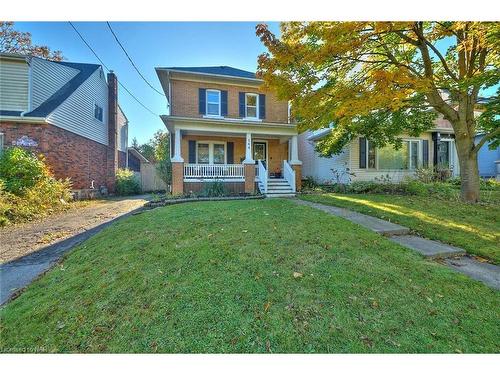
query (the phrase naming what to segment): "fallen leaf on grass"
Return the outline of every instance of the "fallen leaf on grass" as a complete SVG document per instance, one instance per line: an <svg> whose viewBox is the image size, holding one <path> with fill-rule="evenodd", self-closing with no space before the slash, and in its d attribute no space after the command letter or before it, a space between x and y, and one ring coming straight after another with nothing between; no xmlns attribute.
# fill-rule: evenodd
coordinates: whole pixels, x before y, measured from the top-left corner
<svg viewBox="0 0 500 375"><path fill-rule="evenodd" d="M266 350L267 352L271 352L271 350L270 345L271 345L269 340L266 340Z"/></svg>
<svg viewBox="0 0 500 375"><path fill-rule="evenodd" d="M268 302L264 305L264 312L267 312L269 309L271 304L272 303Z"/></svg>
<svg viewBox="0 0 500 375"><path fill-rule="evenodd" d="M303 274L298 272L293 272L293 277L297 279L298 278L304 277L303 276Z"/></svg>

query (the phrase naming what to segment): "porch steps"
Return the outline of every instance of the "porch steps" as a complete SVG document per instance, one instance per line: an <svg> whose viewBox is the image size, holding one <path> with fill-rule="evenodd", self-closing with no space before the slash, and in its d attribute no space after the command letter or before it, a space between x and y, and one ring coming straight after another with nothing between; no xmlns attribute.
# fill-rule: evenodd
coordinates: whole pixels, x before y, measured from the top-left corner
<svg viewBox="0 0 500 375"><path fill-rule="evenodd" d="M268 183L266 197L270 198L277 197L295 197L296 194L286 180L281 178L268 178Z"/></svg>

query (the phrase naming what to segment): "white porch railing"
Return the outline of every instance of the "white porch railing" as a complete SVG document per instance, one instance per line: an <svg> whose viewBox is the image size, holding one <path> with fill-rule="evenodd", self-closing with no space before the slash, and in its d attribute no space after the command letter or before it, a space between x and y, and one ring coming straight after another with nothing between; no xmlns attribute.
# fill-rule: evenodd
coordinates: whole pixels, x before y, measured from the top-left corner
<svg viewBox="0 0 500 375"><path fill-rule="evenodd" d="M288 162L286 161L288 160L284 160L283 163L283 176L290 186L293 192L297 191L296 190L295 179L295 172Z"/></svg>
<svg viewBox="0 0 500 375"><path fill-rule="evenodd" d="M240 164L184 164L184 179L222 179L220 180L229 179L239 179L244 180L244 165Z"/></svg>
<svg viewBox="0 0 500 375"><path fill-rule="evenodd" d="M258 160L258 167L259 187L260 189L262 194L266 194L267 192L267 185L268 176L267 171L264 165L261 160Z"/></svg>

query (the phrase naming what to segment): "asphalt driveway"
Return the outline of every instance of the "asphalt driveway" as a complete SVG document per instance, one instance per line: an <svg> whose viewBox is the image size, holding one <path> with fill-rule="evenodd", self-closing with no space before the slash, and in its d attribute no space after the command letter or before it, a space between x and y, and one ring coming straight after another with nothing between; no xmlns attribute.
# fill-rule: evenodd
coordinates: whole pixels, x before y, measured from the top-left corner
<svg viewBox="0 0 500 375"><path fill-rule="evenodd" d="M86 206L49 217L42 221L18 226L4 228L0 230L0 259L2 263L0 267L0 305L4 303L39 276L53 266L67 251L95 234L118 219L128 215L142 208L145 202L151 198L148 194L143 196L123 197L97 201Z"/></svg>

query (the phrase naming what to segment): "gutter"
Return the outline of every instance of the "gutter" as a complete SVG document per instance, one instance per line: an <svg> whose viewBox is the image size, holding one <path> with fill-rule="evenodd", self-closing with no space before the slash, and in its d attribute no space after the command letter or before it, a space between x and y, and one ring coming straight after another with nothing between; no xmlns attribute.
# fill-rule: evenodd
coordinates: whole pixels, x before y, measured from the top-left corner
<svg viewBox="0 0 500 375"><path fill-rule="evenodd" d="M42 117L34 117L14 116L6 116L0 115L0 121L8 122L25 123L30 123L43 124L48 123L47 119Z"/></svg>

